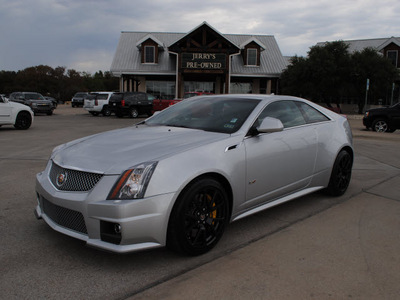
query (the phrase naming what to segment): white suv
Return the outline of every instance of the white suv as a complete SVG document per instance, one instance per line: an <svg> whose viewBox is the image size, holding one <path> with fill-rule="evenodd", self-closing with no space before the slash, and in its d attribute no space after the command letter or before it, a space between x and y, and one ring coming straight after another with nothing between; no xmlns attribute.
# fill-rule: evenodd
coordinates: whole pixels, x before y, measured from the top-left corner
<svg viewBox="0 0 400 300"><path fill-rule="evenodd" d="M84 99L84 108L90 113L95 116L99 115L100 113L104 115L105 116L110 116L111 112L108 105L109 101L110 98L113 93L114 92L94 92L87 95Z"/></svg>
<svg viewBox="0 0 400 300"><path fill-rule="evenodd" d="M7 99L0 95L0 126L5 125L13 125L17 129L28 129L31 125L33 121L34 117L34 113L29 106L7 100Z"/></svg>

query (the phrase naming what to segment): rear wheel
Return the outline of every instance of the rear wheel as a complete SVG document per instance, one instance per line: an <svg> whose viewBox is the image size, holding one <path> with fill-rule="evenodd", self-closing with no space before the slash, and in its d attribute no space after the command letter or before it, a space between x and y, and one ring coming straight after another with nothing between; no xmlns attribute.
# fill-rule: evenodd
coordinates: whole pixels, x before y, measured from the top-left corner
<svg viewBox="0 0 400 300"><path fill-rule="evenodd" d="M372 126L373 130L377 132L385 132L389 130L389 127L386 120L382 119L377 119L373 122Z"/></svg>
<svg viewBox="0 0 400 300"><path fill-rule="evenodd" d="M111 110L107 107L109 106L104 106L102 110L103 117L104 116L110 116L111 114Z"/></svg>
<svg viewBox="0 0 400 300"><path fill-rule="evenodd" d="M130 109L130 117L133 118L137 118L139 116L139 112L137 108L134 107Z"/></svg>
<svg viewBox="0 0 400 300"><path fill-rule="evenodd" d="M348 187L351 179L351 176L353 160L352 156L347 150L342 150L338 155L335 161L332 171L328 187L327 186L327 191L330 195L335 196L340 196L344 194Z"/></svg>
<svg viewBox="0 0 400 300"><path fill-rule="evenodd" d="M209 178L204 178L193 183L187 188L182 193L175 204L171 214L168 228L167 245L170 249L190 255L199 255L207 252L213 248L222 236L225 228L229 220L229 205L227 193L221 184L216 180Z"/></svg>
<svg viewBox="0 0 400 300"><path fill-rule="evenodd" d="M31 115L27 112L21 111L17 116L14 126L17 129L23 130L27 129L31 126L32 122L32 118Z"/></svg>

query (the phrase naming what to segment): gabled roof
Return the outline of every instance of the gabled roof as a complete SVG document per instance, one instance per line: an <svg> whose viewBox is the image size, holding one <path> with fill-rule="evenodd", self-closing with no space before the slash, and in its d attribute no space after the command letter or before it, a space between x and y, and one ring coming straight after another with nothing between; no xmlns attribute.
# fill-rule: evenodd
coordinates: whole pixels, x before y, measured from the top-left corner
<svg viewBox="0 0 400 300"><path fill-rule="evenodd" d="M255 36L251 36L250 38L239 46L242 50L243 49L249 44L253 42L257 44L261 47L262 50L265 50L266 48L266 46L261 43Z"/></svg>
<svg viewBox="0 0 400 300"><path fill-rule="evenodd" d="M383 50L384 48L393 43L394 44L400 47L400 38L391 37L390 39L389 39L381 45L378 48L379 51Z"/></svg>
<svg viewBox="0 0 400 300"><path fill-rule="evenodd" d="M145 36L136 43L136 46L139 47L141 46L141 44L149 39L153 40L154 42L158 44L159 47L163 47L164 46L162 42L160 41L155 37L151 34L148 34Z"/></svg>
<svg viewBox="0 0 400 300"><path fill-rule="evenodd" d="M242 57L237 55L232 57L231 72L231 76L244 76L275 77L280 75L287 65L287 61L282 55L274 36L268 35L225 34L219 33L205 22L200 25L188 33L150 32L131 32L125 31L121 33L120 37L110 70L114 75L127 74L138 74L149 75L153 74L162 75L176 75L176 57L167 51L160 52L158 64L142 64L140 51L137 47L138 43L143 42L150 37L167 48L176 43L205 24L208 26L239 50L240 46L249 41L257 41L265 50L260 53L260 67L244 66Z"/></svg>
<svg viewBox="0 0 400 300"><path fill-rule="evenodd" d="M219 32L211 26L206 22L204 22L186 34L181 37L176 41L170 45L169 46L168 48L173 51L177 51L179 49L179 45L187 39L191 37L201 30L204 29L214 33L214 34L218 36L223 40L225 40L226 43L231 49L232 47L231 51L232 53L236 53L240 50L237 45L236 45L230 41L227 37Z"/></svg>
<svg viewBox="0 0 400 300"><path fill-rule="evenodd" d="M372 48L378 50L376 51L380 51L383 49L392 42L396 43L398 46L400 42L400 37L393 37L391 38L382 38L372 39L350 40L343 40L343 42L347 44L349 47L348 49L350 53L355 53L353 52L361 51L366 48ZM320 42L315 45L319 46L324 46L324 45L329 42Z"/></svg>

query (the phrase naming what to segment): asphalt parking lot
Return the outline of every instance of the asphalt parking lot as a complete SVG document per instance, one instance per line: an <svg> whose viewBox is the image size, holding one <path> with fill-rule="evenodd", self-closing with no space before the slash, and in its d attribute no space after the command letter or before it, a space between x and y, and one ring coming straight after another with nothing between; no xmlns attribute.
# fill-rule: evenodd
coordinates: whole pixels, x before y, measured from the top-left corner
<svg viewBox="0 0 400 300"><path fill-rule="evenodd" d="M35 193L35 174L43 170L53 148L62 143L91 134L132 125L141 119L92 116L82 109L60 105L52 116L40 115L35 117L34 124L29 130L19 131L10 126L0 127L0 235L2 239L0 249L0 299L188 299L201 299L206 298L218 299L400 299L400 293L400 191L400 131L383 134L364 130L359 116L348 116L353 131L356 156L351 184L345 195L338 198L328 197L321 193L316 193L232 223L215 249L201 257L182 257L163 249L120 255L103 252L86 247L84 243L56 232L34 217L33 210L36 204Z"/></svg>

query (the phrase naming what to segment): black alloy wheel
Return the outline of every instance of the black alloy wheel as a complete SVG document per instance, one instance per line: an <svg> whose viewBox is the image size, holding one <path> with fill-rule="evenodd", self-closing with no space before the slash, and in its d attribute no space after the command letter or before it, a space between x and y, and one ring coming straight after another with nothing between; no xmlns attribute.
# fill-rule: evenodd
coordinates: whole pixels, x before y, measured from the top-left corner
<svg viewBox="0 0 400 300"><path fill-rule="evenodd" d="M102 115L105 116L110 116L111 114L111 110L107 107L109 106L104 106L102 110Z"/></svg>
<svg viewBox="0 0 400 300"><path fill-rule="evenodd" d="M335 161L332 171L328 187L327 186L327 191L330 195L335 196L339 196L343 195L346 191L350 183L353 161L352 155L346 150L342 150L338 155Z"/></svg>
<svg viewBox="0 0 400 300"><path fill-rule="evenodd" d="M227 193L221 184L216 180L209 178L204 178L195 182L185 189L183 193L178 199L173 209L171 214L168 228L167 245L170 249L193 256L205 253L212 249L217 243L222 236L226 225L229 221L229 206Z"/></svg>
<svg viewBox="0 0 400 300"><path fill-rule="evenodd" d="M17 129L24 130L28 129L31 125L32 123L32 119L31 115L27 112L21 111L17 116L14 126Z"/></svg>

